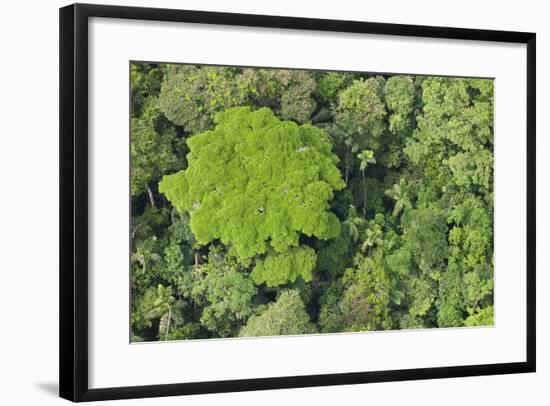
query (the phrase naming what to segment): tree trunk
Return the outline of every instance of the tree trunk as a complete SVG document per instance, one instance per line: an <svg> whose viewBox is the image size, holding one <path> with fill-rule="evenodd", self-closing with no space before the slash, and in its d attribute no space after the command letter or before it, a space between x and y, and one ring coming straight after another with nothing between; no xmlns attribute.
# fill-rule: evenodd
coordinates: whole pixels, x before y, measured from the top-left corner
<svg viewBox="0 0 550 406"><path fill-rule="evenodd" d="M349 164L350 159L349 159L351 152L347 151L346 150L345 161L345 180L346 186L348 186L349 172L350 162Z"/></svg>
<svg viewBox="0 0 550 406"><path fill-rule="evenodd" d="M151 205L154 208L156 208L155 202L154 200L153 193L151 189L148 184L146 184L146 188Z"/></svg>
<svg viewBox="0 0 550 406"><path fill-rule="evenodd" d="M199 270L199 257L197 253L196 252L194 256L195 258L195 272L198 272Z"/></svg>
<svg viewBox="0 0 550 406"><path fill-rule="evenodd" d="M171 319L171 306L168 306L169 313L168 314L168 318L166 331L165 336L165 341L169 340L168 339L168 336L170 327Z"/></svg>
<svg viewBox="0 0 550 406"><path fill-rule="evenodd" d="M363 216L366 217L366 207L367 201L366 203L367 195L367 188L366 184L365 175L364 171L362 171L363 189L364 193L363 210Z"/></svg>

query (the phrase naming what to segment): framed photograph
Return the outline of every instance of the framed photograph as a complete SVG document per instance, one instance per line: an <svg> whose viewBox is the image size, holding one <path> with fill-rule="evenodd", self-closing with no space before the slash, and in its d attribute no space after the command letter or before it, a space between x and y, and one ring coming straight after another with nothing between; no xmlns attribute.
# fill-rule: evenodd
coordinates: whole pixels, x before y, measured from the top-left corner
<svg viewBox="0 0 550 406"><path fill-rule="evenodd" d="M535 371L535 33L529 33L161 9L75 4L60 10L60 396L73 401L84 401L515 373Z"/></svg>

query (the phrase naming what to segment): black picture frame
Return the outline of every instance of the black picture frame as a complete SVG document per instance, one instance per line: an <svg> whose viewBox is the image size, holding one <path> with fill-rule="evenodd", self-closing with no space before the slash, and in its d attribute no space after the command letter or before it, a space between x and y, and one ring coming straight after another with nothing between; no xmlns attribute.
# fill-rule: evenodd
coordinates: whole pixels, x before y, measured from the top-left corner
<svg viewBox="0 0 550 406"><path fill-rule="evenodd" d="M75 402L150 397L334 385L534 372L536 368L536 166L536 35L531 33L349 21L164 9L83 4L73 4L60 9L60 219L60 331L60 366L59 385L61 397ZM88 385L88 125L88 20L93 17L239 26L422 37L526 44L527 52L527 123L527 196L526 281L527 293L526 354L523 362L332 374L301 376L287 376L251 379L90 389Z"/></svg>

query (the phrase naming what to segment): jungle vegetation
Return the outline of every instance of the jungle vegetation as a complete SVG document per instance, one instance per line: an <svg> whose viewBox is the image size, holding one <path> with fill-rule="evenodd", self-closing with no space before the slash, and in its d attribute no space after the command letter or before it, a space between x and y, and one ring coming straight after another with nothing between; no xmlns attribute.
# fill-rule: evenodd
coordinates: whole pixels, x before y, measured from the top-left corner
<svg viewBox="0 0 550 406"><path fill-rule="evenodd" d="M493 325L493 80L274 69L132 63L131 68L131 341L171 340L471 326Z"/></svg>

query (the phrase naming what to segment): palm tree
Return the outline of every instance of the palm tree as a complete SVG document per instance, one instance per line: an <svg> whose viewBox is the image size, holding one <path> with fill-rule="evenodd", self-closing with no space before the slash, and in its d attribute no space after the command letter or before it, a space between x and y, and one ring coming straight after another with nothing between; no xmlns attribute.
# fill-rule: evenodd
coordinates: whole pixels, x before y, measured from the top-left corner
<svg viewBox="0 0 550 406"><path fill-rule="evenodd" d="M349 236L353 242L356 242L360 237L363 229L366 223L365 219L357 215L355 207L352 204L349 208L348 215L346 219L343 224L347 229Z"/></svg>
<svg viewBox="0 0 550 406"><path fill-rule="evenodd" d="M145 273L149 264L153 263L157 263L161 260L161 256L155 252L156 240L157 240L155 236L147 239L138 244L137 244L135 252L133 252L131 258L132 262L136 262L141 266L143 274Z"/></svg>
<svg viewBox="0 0 550 406"><path fill-rule="evenodd" d="M395 200L395 205L392 214L395 218L398 214L406 208L411 208L412 204L408 196L408 190L406 182L402 177L398 184L394 184L393 187L385 192L387 196L388 196Z"/></svg>

